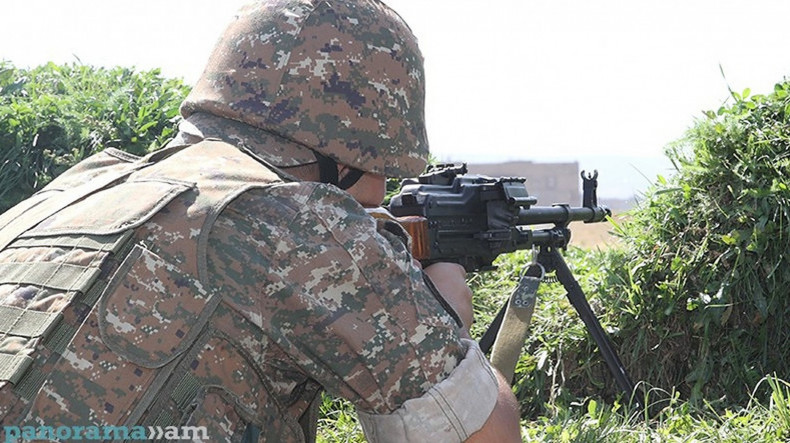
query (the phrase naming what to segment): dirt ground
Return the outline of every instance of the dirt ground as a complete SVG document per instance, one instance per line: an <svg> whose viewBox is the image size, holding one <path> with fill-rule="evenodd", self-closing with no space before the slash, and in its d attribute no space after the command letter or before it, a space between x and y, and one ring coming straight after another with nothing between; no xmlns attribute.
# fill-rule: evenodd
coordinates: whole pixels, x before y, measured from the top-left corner
<svg viewBox="0 0 790 443"><path fill-rule="evenodd" d="M598 223L589 223L575 222L570 225L572 234L570 245L585 248L593 248L598 247L603 248L610 247L621 240L611 234L615 227L609 222L605 221ZM615 215L614 219L621 219L621 216Z"/></svg>

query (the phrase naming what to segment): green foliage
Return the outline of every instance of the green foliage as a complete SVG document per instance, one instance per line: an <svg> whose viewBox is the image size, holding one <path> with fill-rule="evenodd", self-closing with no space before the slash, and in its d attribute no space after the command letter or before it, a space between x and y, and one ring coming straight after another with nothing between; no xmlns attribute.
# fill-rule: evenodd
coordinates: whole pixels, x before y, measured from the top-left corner
<svg viewBox="0 0 790 443"><path fill-rule="evenodd" d="M99 68L79 64L61 65L49 64L29 70L15 68L7 62L0 62L0 213L44 186L56 176L80 160L107 147L117 147L133 154L143 154L161 146L173 133L178 115L178 107L188 91L181 81L162 78L158 70L139 72L126 68Z"/></svg>
<svg viewBox="0 0 790 443"><path fill-rule="evenodd" d="M346 400L332 397L325 393L322 396L322 402L319 407L319 413L317 442L320 443L361 443L366 441L362 432L361 426L358 421L356 412L352 404Z"/></svg>
<svg viewBox="0 0 790 443"><path fill-rule="evenodd" d="M616 402L611 406L590 399L567 406L553 405L543 416L522 425L522 436L524 441L559 442L710 442L752 442L773 443L786 442L790 435L790 425L786 419L788 412L786 400L788 393L787 383L774 377L767 377L761 381L770 386L772 398L782 398L784 402L772 400L766 405L755 400L745 407L730 409L719 412L706 403L698 407L681 399L677 392L661 394L657 396L668 401L654 416L646 418L638 414L630 414Z"/></svg>
<svg viewBox="0 0 790 443"><path fill-rule="evenodd" d="M687 136L666 151L678 171L670 180L661 178L629 220L618 228L628 247L612 257L604 293L624 298L624 314L616 322L621 329L623 353L630 356L634 375L657 386L677 388L695 403L707 398L722 406L742 404L749 400L751 387L769 373L783 373L790 361L790 323L790 266L786 243L790 236L790 124L790 82L778 84L769 95L732 94L735 103L707 113L688 132Z"/></svg>

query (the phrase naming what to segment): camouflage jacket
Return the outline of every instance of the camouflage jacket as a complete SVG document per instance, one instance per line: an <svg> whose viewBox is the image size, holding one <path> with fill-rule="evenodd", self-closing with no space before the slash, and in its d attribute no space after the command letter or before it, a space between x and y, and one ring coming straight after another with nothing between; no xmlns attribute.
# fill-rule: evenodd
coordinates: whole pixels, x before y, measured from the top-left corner
<svg viewBox="0 0 790 443"><path fill-rule="evenodd" d="M178 425L205 426L211 439L233 441L254 437L267 441L302 441L305 437L298 422L321 388L356 405L370 439L399 438L400 433L439 426L463 439L483 422L463 417L480 415L484 421L493 406L487 365L458 336L456 324L427 287L403 244L391 234L376 231L376 222L347 194L329 185L285 181L254 156L222 141L206 140L193 145L168 148L138 160L113 149L96 155L59 177L44 190L0 217L0 325L0 425ZM443 390L450 385L468 397L466 407L449 422L437 399L456 401ZM475 363L470 373L482 375L480 386L458 388L467 375L450 376Z"/></svg>

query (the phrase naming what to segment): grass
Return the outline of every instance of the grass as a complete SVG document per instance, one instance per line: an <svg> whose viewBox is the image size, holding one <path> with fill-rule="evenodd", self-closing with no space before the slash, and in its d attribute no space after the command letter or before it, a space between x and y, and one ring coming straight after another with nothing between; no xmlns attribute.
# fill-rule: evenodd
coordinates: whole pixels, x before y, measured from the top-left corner
<svg viewBox="0 0 790 443"><path fill-rule="evenodd" d="M522 423L523 441L581 442L786 442L790 435L790 424L787 420L787 383L770 376L762 380L776 390L772 394L778 399L765 405L755 401L744 408L736 410L727 409L721 412L709 406L697 407L681 400L676 393L669 396L670 400L655 416L647 418L640 414L626 409L617 404L611 405L600 404L592 399L565 407L554 406L549 414L532 421ZM659 398L665 399L668 393L660 393Z"/></svg>

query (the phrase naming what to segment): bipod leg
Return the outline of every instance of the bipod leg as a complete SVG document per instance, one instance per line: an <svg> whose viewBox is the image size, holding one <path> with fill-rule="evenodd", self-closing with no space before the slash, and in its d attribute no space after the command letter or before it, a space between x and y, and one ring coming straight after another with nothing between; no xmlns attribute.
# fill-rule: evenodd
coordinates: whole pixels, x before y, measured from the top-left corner
<svg viewBox="0 0 790 443"><path fill-rule="evenodd" d="M557 278L567 292L566 296L581 318L590 334L597 345L619 388L633 401L637 403L640 408L644 409L642 398L613 347L607 335L591 308L579 284L568 267L562 256L556 248L546 246L541 248L537 261L542 264L547 271L555 271Z"/></svg>

